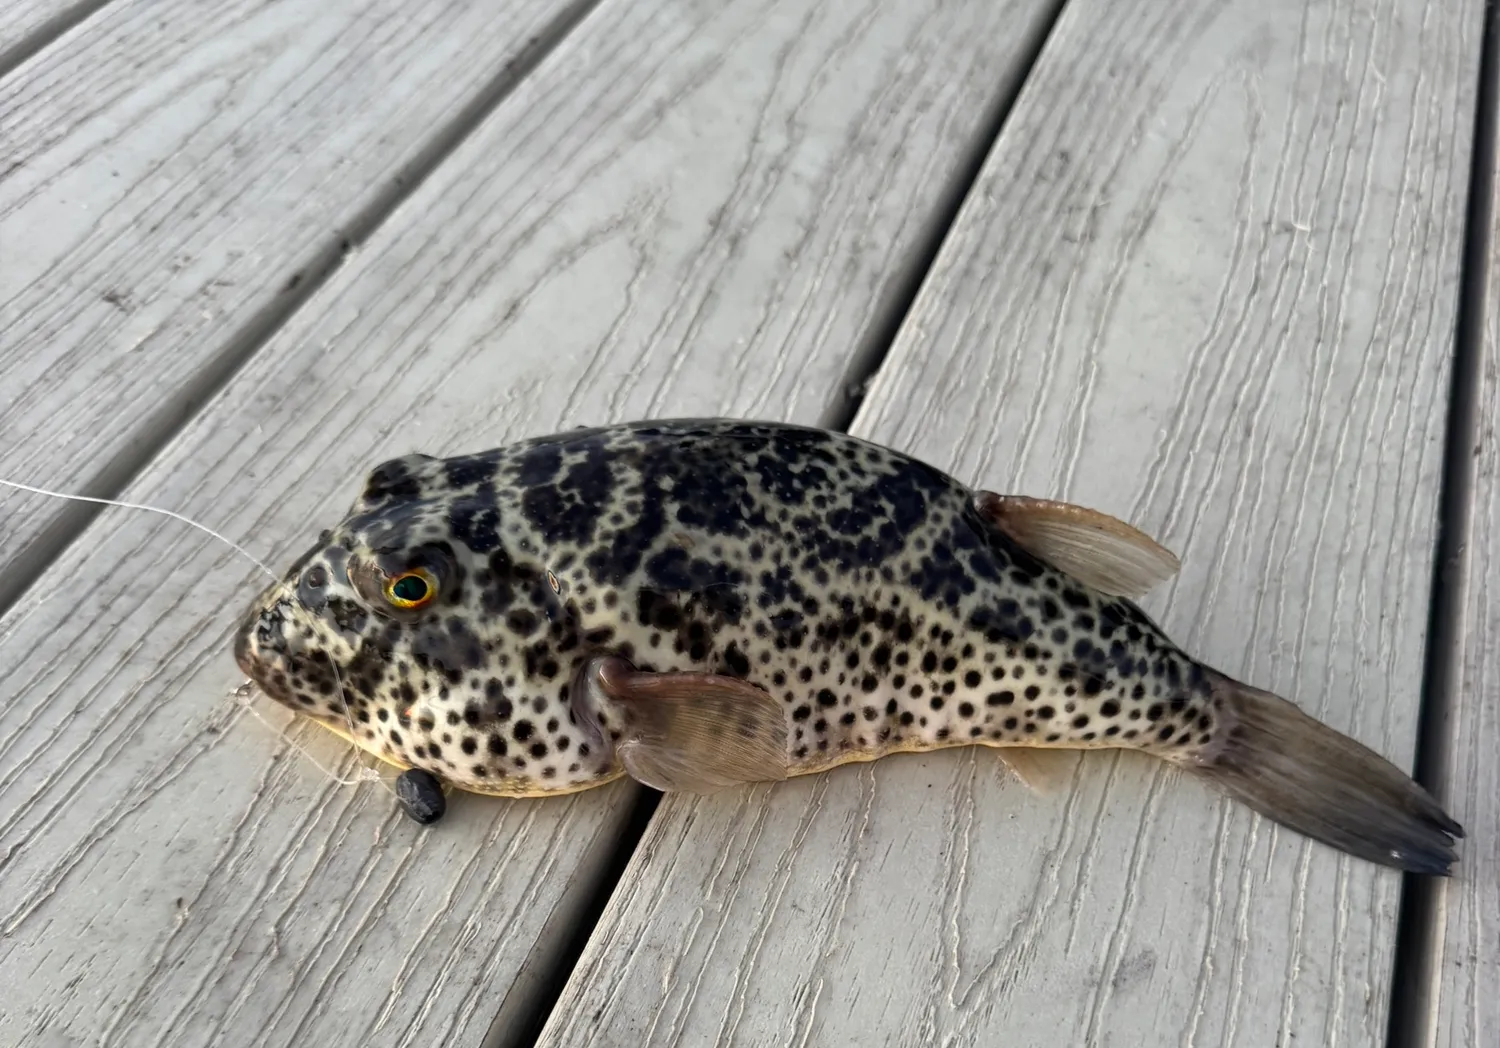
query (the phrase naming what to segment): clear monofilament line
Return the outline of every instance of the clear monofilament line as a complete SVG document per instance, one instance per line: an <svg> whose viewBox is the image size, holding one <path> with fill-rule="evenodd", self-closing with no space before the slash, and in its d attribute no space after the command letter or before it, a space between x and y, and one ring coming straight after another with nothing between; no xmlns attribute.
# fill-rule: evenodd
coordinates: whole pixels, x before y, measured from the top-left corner
<svg viewBox="0 0 1500 1048"><path fill-rule="evenodd" d="M0 477L0 485L47 497L154 513L183 523L219 541L244 558L277 583L282 582L271 568L243 547L219 532L182 514L160 507L120 500L55 491ZM320 763L304 748L277 729L236 690L237 699L259 723L276 734L326 776L340 785L355 785L364 781L378 781L390 792L395 793L374 768L362 767L358 776L351 780L342 779ZM359 734L337 665L330 656L329 662L351 738ZM292 599L288 604L294 616L302 617L306 611ZM316 629L320 624L314 621L310 624Z"/></svg>
<svg viewBox="0 0 1500 1048"><path fill-rule="evenodd" d="M374 767L361 766L353 779L342 778L315 758L310 751L289 737L284 730L271 723L252 703L250 690L242 686L232 693L237 703L251 715L256 721L298 753L310 764L334 783L341 786L356 786L364 782L376 782L394 795L394 791Z"/></svg>
<svg viewBox="0 0 1500 1048"><path fill-rule="evenodd" d="M18 482L0 478L0 485L40 495L72 501L84 502L150 512L170 517L197 529L222 542L247 559L273 580L277 579L276 574L264 563L244 548L213 529L174 511L154 506L104 498L53 491Z"/></svg>
<svg viewBox="0 0 1500 1048"><path fill-rule="evenodd" d="M328 663L335 680L335 686L346 720L351 739L359 735L342 677L337 668L337 664L331 655L328 658ZM300 606L293 605L300 615L301 611Z"/></svg>

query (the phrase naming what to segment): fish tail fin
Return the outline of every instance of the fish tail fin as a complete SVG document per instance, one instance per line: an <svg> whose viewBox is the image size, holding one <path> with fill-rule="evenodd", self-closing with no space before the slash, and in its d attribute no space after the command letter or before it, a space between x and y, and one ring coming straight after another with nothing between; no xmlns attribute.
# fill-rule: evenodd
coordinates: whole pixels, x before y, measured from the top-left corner
<svg viewBox="0 0 1500 1048"><path fill-rule="evenodd" d="M1427 791L1404 772L1369 748L1316 720L1286 700L1211 671L1217 717L1208 743L1176 761L1272 821L1354 856L1408 872L1446 876L1457 859L1453 844L1464 832Z"/></svg>

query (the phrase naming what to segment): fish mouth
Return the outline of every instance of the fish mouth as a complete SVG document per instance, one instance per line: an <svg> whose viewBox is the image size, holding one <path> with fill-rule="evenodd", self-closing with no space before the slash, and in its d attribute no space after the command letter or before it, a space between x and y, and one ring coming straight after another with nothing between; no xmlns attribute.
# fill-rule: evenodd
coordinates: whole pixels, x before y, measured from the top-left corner
<svg viewBox="0 0 1500 1048"><path fill-rule="evenodd" d="M232 650L235 663L258 690L282 707L290 710L300 718L317 725L359 750L394 768L405 771L413 766L386 749L378 748L371 739L356 736L346 718L310 710L298 697L288 678L289 653L285 628L291 602L280 585L270 587L257 598L238 624L233 637Z"/></svg>
<svg viewBox="0 0 1500 1048"><path fill-rule="evenodd" d="M239 669L266 695L281 704L296 708L296 703L284 671L277 663L285 659L285 641L282 616L276 613L277 604L257 602L241 621L235 632L232 649L234 659Z"/></svg>
<svg viewBox="0 0 1500 1048"><path fill-rule="evenodd" d="M257 605L242 621L233 641L233 654L238 667L262 693L275 702L306 720L319 725L348 743L390 765L405 770L411 766L390 754L373 747L370 740L357 737L343 718L314 712L298 701L285 672L277 663L287 658L281 645L283 618L276 613L277 604Z"/></svg>
<svg viewBox="0 0 1500 1048"><path fill-rule="evenodd" d="M251 642L251 631L255 628L259 615L255 614L243 621L236 631L233 644L233 657L239 669L256 684L264 690L266 684L261 678L261 666L252 649Z"/></svg>

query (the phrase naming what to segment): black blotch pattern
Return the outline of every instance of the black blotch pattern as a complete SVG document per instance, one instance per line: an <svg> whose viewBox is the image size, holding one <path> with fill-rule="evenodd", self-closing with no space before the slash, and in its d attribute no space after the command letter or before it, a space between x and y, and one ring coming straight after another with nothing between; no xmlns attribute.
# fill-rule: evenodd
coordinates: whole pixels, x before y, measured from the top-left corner
<svg viewBox="0 0 1500 1048"><path fill-rule="evenodd" d="M361 497L365 503L373 505L402 500L415 499L422 494L421 482L414 476L412 467L434 461L429 455L411 455L386 461L377 465L367 476Z"/></svg>
<svg viewBox="0 0 1500 1048"><path fill-rule="evenodd" d="M581 660L599 652L622 654L649 672L649 661L729 674L766 686L793 719L792 751L822 757L908 739L965 741L1027 730L1049 739L1142 736L1139 745L1177 744L1202 735L1209 682L1132 603L1085 590L990 527L962 485L916 461L876 450L841 435L774 425L689 420L575 431L440 463L418 456L387 463L369 479L364 513L303 561L329 567L334 584L308 589L324 617L365 641L341 673L356 724L441 773L538 782L602 775L616 724L589 736L569 706L569 681ZM439 536L468 579L454 605L422 618L368 615L353 601L340 607L334 553L376 551L393 564ZM316 712L338 707L332 672L309 661L271 677L286 698Z"/></svg>
<svg viewBox="0 0 1500 1048"><path fill-rule="evenodd" d="M454 498L450 514L450 523L454 539L464 544L476 553L487 554L497 549L500 544L499 531L500 518L492 486L481 486L475 493Z"/></svg>

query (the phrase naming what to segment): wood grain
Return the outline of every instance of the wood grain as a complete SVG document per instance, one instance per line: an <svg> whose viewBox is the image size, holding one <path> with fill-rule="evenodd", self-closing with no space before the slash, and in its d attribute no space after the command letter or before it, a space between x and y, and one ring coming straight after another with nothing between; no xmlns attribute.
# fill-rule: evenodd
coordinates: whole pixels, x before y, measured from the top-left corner
<svg viewBox="0 0 1500 1048"><path fill-rule="evenodd" d="M1214 666L1284 695L1405 764L1413 751L1464 218L1480 4L1075 0L1067 6L854 426L857 433L912 452L988 489L1064 498L1130 519L1183 555L1183 574L1146 606L1178 640ZM823 777L702 800L665 799L540 1042L550 1048L596 1045L1383 1045L1400 878L1277 829L1150 759L1122 753L1060 758L1067 786L1047 795L1028 794L987 751L954 751L842 769Z"/></svg>
<svg viewBox="0 0 1500 1048"><path fill-rule="evenodd" d="M345 509L367 468L390 454L475 450L525 435L646 414L736 413L817 421L869 324L901 281L956 164L966 156L1041 7L1032 4L832 5L805 0L686 4L607 2L548 58L160 455L125 497L182 510L281 565ZM564 801L511 802L456 798L445 821L427 831L401 820L380 786L338 787L225 698L237 681L226 638L261 577L224 547L174 521L109 509L35 583L0 626L0 779L0 1043L150 1045L176 1042L324 1046L515 1044L613 846L631 790L625 783ZM289 738L347 778L355 766L331 736L295 729Z"/></svg>
<svg viewBox="0 0 1500 1048"><path fill-rule="evenodd" d="M187 0L117 0L0 81L0 336L7 380L0 387L0 476L47 488L90 492L141 447L157 445L180 422L205 374L243 356L245 331L301 294L301 281L337 262L371 200L385 192L429 142L530 40L580 0L463 2L437 5L343 0L233 0L207 5ZM64 512L58 501L32 497L8 503L0 541L2 571Z"/></svg>
<svg viewBox="0 0 1500 1048"><path fill-rule="evenodd" d="M1465 870L1442 886L1436 911L1439 931L1429 993L1431 1044L1445 1048L1478 1048L1493 1041L1500 1020L1500 868L1500 660L1500 540L1500 442L1496 442L1500 413L1500 212L1493 213L1490 233L1477 398L1477 429L1472 447L1451 449L1473 457L1473 500L1467 535L1467 576L1456 581L1465 588L1462 618L1450 656L1457 660L1456 689L1443 727L1441 751L1446 755L1439 791L1466 830ZM1492 194L1500 194L1500 169L1490 172Z"/></svg>

